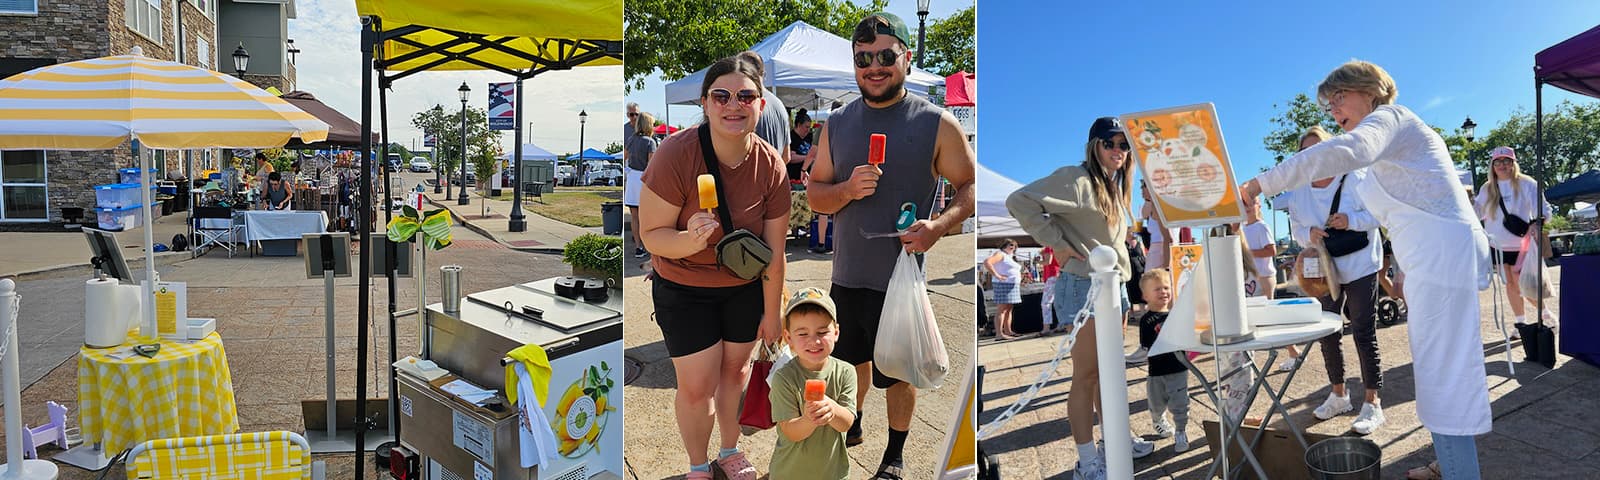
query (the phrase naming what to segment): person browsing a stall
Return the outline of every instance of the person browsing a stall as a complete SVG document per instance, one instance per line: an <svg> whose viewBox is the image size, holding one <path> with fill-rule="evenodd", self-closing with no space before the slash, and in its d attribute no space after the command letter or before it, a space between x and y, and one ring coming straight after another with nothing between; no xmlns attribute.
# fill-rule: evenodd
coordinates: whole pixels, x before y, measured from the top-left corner
<svg viewBox="0 0 1600 480"><path fill-rule="evenodd" d="M922 97L910 95L904 85L912 67L911 37L904 23L895 15L878 11L859 21L851 37L855 76L861 97L831 113L815 147L816 155L807 187L808 204L815 212L834 215L835 239L830 295L839 308L840 337L834 356L856 366L858 376L857 405L862 405L869 390L867 383L885 389L888 439L874 479L899 479L904 475L903 450L915 415L916 389L902 380L887 377L872 367L873 354L886 291L900 252L927 253L946 233L956 228L975 211L975 155L954 115ZM939 176L948 180L956 192L938 219L930 220ZM911 203L916 220L897 238L867 238L863 233L895 233L903 204ZM882 135L882 164L869 163L873 134ZM846 437L849 444L861 443L860 414Z"/></svg>
<svg viewBox="0 0 1600 480"><path fill-rule="evenodd" d="M1372 179L1353 191L1382 225L1388 229L1398 264L1408 272L1409 338L1414 368L1417 417L1431 433L1442 476L1455 480L1480 478L1474 436L1490 432L1492 419L1481 341L1479 290L1488 288L1490 263L1487 239L1457 178L1449 150L1443 138L1408 108L1395 104L1397 85L1384 68L1354 59L1333 70L1317 88L1317 97L1345 133L1309 147L1239 186L1242 199L1255 203L1262 194L1274 195L1318 180L1368 168Z"/></svg>
<svg viewBox="0 0 1600 480"><path fill-rule="evenodd" d="M853 366L830 355L839 336L835 305L823 291L812 286L796 291L788 300L783 318L785 337L796 358L774 371L769 394L773 419L779 432L770 470L770 478L775 480L794 479L818 479L841 480L848 478L850 460L843 435L854 422L856 378Z"/></svg>
<svg viewBox="0 0 1600 480"><path fill-rule="evenodd" d="M1539 198L1537 182L1531 177L1522 173L1514 150L1510 147L1502 146L1491 150L1490 178L1479 188L1474 207L1488 234L1493 248L1499 254L1491 256L1491 261L1501 267L1507 285L1506 294L1517 324L1528 323L1525 317L1526 302L1537 300L1523 297L1520 291L1520 280L1516 266L1525 238L1530 234L1538 232L1543 218L1548 218L1552 212L1551 205ZM1549 310L1544 310L1545 320L1554 321ZM1512 329L1512 339L1520 338L1519 330ZM1522 227L1520 231L1512 231L1511 227Z"/></svg>
<svg viewBox="0 0 1600 480"><path fill-rule="evenodd" d="M289 210L292 201L294 189L283 177L281 173L276 171L268 173L263 195L264 204L268 210Z"/></svg>
<svg viewBox="0 0 1600 480"><path fill-rule="evenodd" d="M726 477L735 480L754 480L759 475L738 447L740 402L751 371L751 358L758 339L775 344L782 334L779 305L785 273L782 253L790 207L789 188L779 151L755 135L756 122L764 105L761 93L764 66L741 55L722 58L710 65L699 92L705 118L697 127L664 140L645 169L640 200L641 239L651 255L654 276L651 293L655 317L676 374L675 417L690 466L686 479L707 480L713 478L707 447L716 424L720 449L716 463ZM759 272L737 270L719 260L718 247L725 236L745 234L744 241L762 241L777 252Z"/></svg>

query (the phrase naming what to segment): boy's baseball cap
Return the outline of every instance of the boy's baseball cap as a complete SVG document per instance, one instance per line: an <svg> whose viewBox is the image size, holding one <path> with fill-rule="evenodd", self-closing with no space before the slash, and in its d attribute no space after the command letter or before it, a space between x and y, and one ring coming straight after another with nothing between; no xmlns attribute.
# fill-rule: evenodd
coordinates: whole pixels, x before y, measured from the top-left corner
<svg viewBox="0 0 1600 480"><path fill-rule="evenodd" d="M864 18L863 21L871 20L875 17L882 22L875 26L875 33L891 35L900 41L903 46L909 47L912 42L908 27L899 17L891 13L883 11L879 11L871 14Z"/></svg>
<svg viewBox="0 0 1600 480"><path fill-rule="evenodd" d="M1112 138L1117 134L1127 135L1118 117L1100 117L1095 120L1090 131L1090 138L1103 140Z"/></svg>
<svg viewBox="0 0 1600 480"><path fill-rule="evenodd" d="M795 308L804 304L814 304L822 307L828 314L831 319L837 319L835 303L820 289L815 287L807 287L794 292L789 298L783 311L784 318Z"/></svg>
<svg viewBox="0 0 1600 480"><path fill-rule="evenodd" d="M1514 161L1517 159L1514 151L1511 147L1501 146L1492 150L1490 156L1491 160L1501 158L1508 158Z"/></svg>

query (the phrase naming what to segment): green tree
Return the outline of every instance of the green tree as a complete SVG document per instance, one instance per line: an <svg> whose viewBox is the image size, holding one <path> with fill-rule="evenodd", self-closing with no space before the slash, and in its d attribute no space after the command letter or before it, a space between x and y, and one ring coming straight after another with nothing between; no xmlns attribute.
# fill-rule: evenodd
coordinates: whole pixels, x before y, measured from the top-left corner
<svg viewBox="0 0 1600 480"><path fill-rule="evenodd" d="M448 110L437 104L435 107L413 114L411 120L414 127L435 135L436 139L435 154L433 160L435 168L442 169L447 177L459 170L462 153L462 112L458 110ZM487 111L469 107L466 111L467 127L467 154L472 155L481 155L486 151L492 152L497 148L503 131L489 130L487 122Z"/></svg>
<svg viewBox="0 0 1600 480"><path fill-rule="evenodd" d="M389 143L387 148L383 153L382 157L387 158L387 153L397 153L401 155L403 161L408 161L415 156L408 148L398 143Z"/></svg>
<svg viewBox="0 0 1600 480"><path fill-rule="evenodd" d="M924 68L943 76L951 75L960 71L975 72L975 7L970 6L945 18L931 20L927 26L923 62Z"/></svg>
<svg viewBox="0 0 1600 480"><path fill-rule="evenodd" d="M645 78L658 71L665 81L678 80L724 57L738 53L767 36L798 20L847 38L861 18L874 11L882 10L888 2L879 0L860 6L853 3L830 0L779 0L773 1L713 0L698 2L685 2L674 0L628 0L624 15L626 52L624 56L625 87L627 91L643 88Z"/></svg>
<svg viewBox="0 0 1600 480"><path fill-rule="evenodd" d="M610 154L616 154L623 151L623 145L619 142L610 142L603 150L604 152Z"/></svg>
<svg viewBox="0 0 1600 480"><path fill-rule="evenodd" d="M1319 125L1331 133L1336 134L1340 132L1339 127L1321 106L1304 93L1296 94L1285 104L1282 112L1270 119L1273 128L1263 140L1265 148L1274 155L1274 164L1281 162L1299 150L1299 138L1310 126ZM1281 108L1279 104L1274 104L1275 109Z"/></svg>

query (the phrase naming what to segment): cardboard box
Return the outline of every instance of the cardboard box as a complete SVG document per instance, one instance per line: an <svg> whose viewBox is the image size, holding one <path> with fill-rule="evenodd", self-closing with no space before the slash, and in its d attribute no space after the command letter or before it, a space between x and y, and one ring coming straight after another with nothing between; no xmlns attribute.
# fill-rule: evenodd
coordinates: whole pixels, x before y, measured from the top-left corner
<svg viewBox="0 0 1600 480"><path fill-rule="evenodd" d="M1267 475L1273 480L1296 479L1310 479L1310 472L1304 459L1305 451L1289 430L1269 429L1265 430L1253 453ZM1209 450L1208 459L1216 459L1220 436L1217 421L1203 421L1202 425L1206 436L1206 444ZM1231 437L1228 440L1229 448L1229 467L1235 467L1244 461L1239 443ZM1247 445L1255 436L1258 429L1247 425L1242 427L1237 434L1242 435ZM1334 436L1306 432L1304 435L1308 446ZM1249 479L1257 479L1254 469L1247 464L1242 469L1239 476L1228 478Z"/></svg>

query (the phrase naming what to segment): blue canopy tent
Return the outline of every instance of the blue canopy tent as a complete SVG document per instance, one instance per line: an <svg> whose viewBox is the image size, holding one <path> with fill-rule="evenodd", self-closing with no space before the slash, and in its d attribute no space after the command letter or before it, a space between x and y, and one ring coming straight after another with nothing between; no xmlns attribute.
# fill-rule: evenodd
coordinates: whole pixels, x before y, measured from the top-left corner
<svg viewBox="0 0 1600 480"><path fill-rule="evenodd" d="M1546 200L1557 203L1580 202L1600 203L1600 170L1591 170L1566 181L1548 188L1545 193Z"/></svg>
<svg viewBox="0 0 1600 480"><path fill-rule="evenodd" d="M613 155L592 148L588 148L579 153L579 158L582 160L618 160L619 158Z"/></svg>

